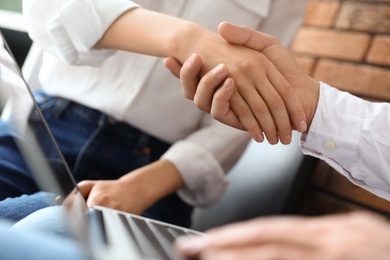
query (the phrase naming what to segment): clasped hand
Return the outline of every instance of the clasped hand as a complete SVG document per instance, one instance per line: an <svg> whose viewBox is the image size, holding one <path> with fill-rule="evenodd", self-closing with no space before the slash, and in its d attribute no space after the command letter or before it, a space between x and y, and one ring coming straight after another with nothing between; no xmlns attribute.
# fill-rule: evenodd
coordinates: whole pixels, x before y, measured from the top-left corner
<svg viewBox="0 0 390 260"><path fill-rule="evenodd" d="M304 73L288 50L274 37L243 27L239 27L228 23L221 23L218 29L220 34L228 44L240 47L241 60L236 64L221 64L206 73L202 72L207 57L202 57L198 54L194 54L182 65L173 58L165 58L165 65L175 76L180 78L184 94L188 98L194 100L195 105L202 110L209 113L216 119L235 128L247 130L256 141L263 141L262 136L258 131L264 132L270 144L275 144L279 140L284 144L288 144L291 140L291 131L294 129L302 132L306 131L315 112L319 94L319 83ZM241 51L244 46L249 52Z"/></svg>

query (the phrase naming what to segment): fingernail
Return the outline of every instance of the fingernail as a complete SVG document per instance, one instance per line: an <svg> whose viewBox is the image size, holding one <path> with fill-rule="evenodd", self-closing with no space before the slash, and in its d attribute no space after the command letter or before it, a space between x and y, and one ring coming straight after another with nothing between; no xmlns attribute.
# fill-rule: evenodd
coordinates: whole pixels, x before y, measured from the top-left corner
<svg viewBox="0 0 390 260"><path fill-rule="evenodd" d="M269 143L273 145L278 143L279 141L280 140L276 137L272 137L269 139Z"/></svg>
<svg viewBox="0 0 390 260"><path fill-rule="evenodd" d="M284 144L290 144L291 140L291 136L289 135L290 136L286 136L284 139Z"/></svg>
<svg viewBox="0 0 390 260"><path fill-rule="evenodd" d="M223 64L219 64L218 66L213 69L213 73L217 76L219 77L225 74L224 72L224 68Z"/></svg>
<svg viewBox="0 0 390 260"><path fill-rule="evenodd" d="M230 89L228 88L232 87L233 83L233 80L230 78L229 78L226 80L225 81L222 87L225 89Z"/></svg>
<svg viewBox="0 0 390 260"><path fill-rule="evenodd" d="M194 55L192 55L188 60L188 64L190 68L194 68L196 64L195 61Z"/></svg>
<svg viewBox="0 0 390 260"><path fill-rule="evenodd" d="M305 132L307 129L307 125L305 121L301 121L299 124L299 128L300 132Z"/></svg>
<svg viewBox="0 0 390 260"><path fill-rule="evenodd" d="M185 237L181 237L177 239L175 243L178 249L189 254L196 254L199 252L206 246L207 240L205 237L197 236L189 236Z"/></svg>
<svg viewBox="0 0 390 260"><path fill-rule="evenodd" d="M262 143L264 141L264 137L262 133L258 134L255 140L260 143Z"/></svg>

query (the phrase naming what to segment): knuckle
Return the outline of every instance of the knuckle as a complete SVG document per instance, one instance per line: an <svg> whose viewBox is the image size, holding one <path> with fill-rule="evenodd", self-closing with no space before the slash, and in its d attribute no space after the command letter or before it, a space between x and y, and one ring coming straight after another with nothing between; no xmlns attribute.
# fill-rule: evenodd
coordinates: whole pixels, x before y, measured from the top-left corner
<svg viewBox="0 0 390 260"><path fill-rule="evenodd" d="M269 106L272 110L280 111L284 109L285 108L285 104L283 100L280 96L276 96L272 98L270 103Z"/></svg>
<svg viewBox="0 0 390 260"><path fill-rule="evenodd" d="M282 95L288 97L294 95L294 90L293 86L286 81L286 82L281 83L280 88L280 90L279 90Z"/></svg>
<svg viewBox="0 0 390 260"><path fill-rule="evenodd" d="M255 71L256 66L256 62L255 62L250 59L246 60L247 59L243 60L242 60L240 64L241 69L248 72L252 72Z"/></svg>
<svg viewBox="0 0 390 260"><path fill-rule="evenodd" d="M210 106L203 102L202 101L200 98L195 97L194 99L194 103L196 107L205 112L210 112Z"/></svg>
<svg viewBox="0 0 390 260"><path fill-rule="evenodd" d="M186 96L184 97L190 100L193 100L196 93L196 90L194 88L187 84L182 81L181 83L183 95Z"/></svg>
<svg viewBox="0 0 390 260"><path fill-rule="evenodd" d="M292 130L292 129L290 124L285 124L287 125L278 126L278 132L279 134L284 136L290 134Z"/></svg>
<svg viewBox="0 0 390 260"><path fill-rule="evenodd" d="M280 44L280 41L276 37L272 35L268 35L270 43L275 44Z"/></svg>
<svg viewBox="0 0 390 260"><path fill-rule="evenodd" d="M253 109L253 113L258 117L268 113L269 111L269 110L266 104L262 102L260 103L259 103L255 106L251 109Z"/></svg>
<svg viewBox="0 0 390 260"><path fill-rule="evenodd" d="M229 123L227 122L226 122L224 114L223 114L219 111L215 110L211 110L210 113L210 114L212 117L213 118L218 121L224 123Z"/></svg>
<svg viewBox="0 0 390 260"><path fill-rule="evenodd" d="M372 220L377 218L378 217L374 217L374 215L367 212L354 212L349 215L349 220L351 224L355 224L359 225L364 224L367 222L370 223Z"/></svg>
<svg viewBox="0 0 390 260"><path fill-rule="evenodd" d="M255 133L260 132L260 128L257 123L250 123L248 124L250 125L246 126L245 127L249 133Z"/></svg>
<svg viewBox="0 0 390 260"><path fill-rule="evenodd" d="M183 94L184 94L185 98L190 99L188 100L193 100L193 95L192 95L189 93L185 91Z"/></svg>

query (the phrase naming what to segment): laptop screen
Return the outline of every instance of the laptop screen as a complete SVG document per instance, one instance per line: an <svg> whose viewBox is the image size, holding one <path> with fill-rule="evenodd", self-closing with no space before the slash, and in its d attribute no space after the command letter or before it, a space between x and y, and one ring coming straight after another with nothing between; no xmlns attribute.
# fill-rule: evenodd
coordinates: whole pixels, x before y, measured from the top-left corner
<svg viewBox="0 0 390 260"><path fill-rule="evenodd" d="M42 113L9 48L0 31L0 107L4 110L1 114L1 119L7 121L16 142L32 173L34 178L42 190L56 193L62 197L67 208L68 215L71 231L96 259L123 259L124 255L128 259L149 259L180 260L184 259L173 249L173 243L177 237L188 234L199 236L198 232L165 223L102 207L96 207L88 210L84 199L78 189L76 182Z"/></svg>
<svg viewBox="0 0 390 260"><path fill-rule="evenodd" d="M47 123L38 105L35 100L32 92L22 74L21 70L16 61L0 29L0 102L1 120L6 122L6 125L12 134L14 140L37 184L41 190L53 193L59 196L67 207L68 217L72 219L70 227L75 236L79 238L82 242L86 242L86 223L85 216L87 212L87 207L84 199L79 191L76 183L71 172Z"/></svg>
<svg viewBox="0 0 390 260"><path fill-rule="evenodd" d="M13 134L22 154L35 177L41 189L47 191L56 193L62 197L66 197L77 185L65 160L58 146L42 113L34 99L32 94L10 49L2 34L0 40L0 67L1 78L0 93L0 100L2 111L1 118L8 123L10 129ZM55 174L46 174L50 171Z"/></svg>

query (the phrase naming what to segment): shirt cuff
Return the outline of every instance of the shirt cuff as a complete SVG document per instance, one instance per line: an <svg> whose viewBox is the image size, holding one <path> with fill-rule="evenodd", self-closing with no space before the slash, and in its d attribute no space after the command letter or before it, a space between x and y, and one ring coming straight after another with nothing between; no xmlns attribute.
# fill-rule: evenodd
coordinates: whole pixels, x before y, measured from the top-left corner
<svg viewBox="0 0 390 260"><path fill-rule="evenodd" d="M189 141L178 141L162 156L162 159L167 159L173 163L181 174L185 184L185 188L183 188L178 191L178 195L187 203L192 205L205 207L211 205L217 201L222 197L226 190L228 182L225 175L224 171L217 161L208 152L198 145Z"/></svg>
<svg viewBox="0 0 390 260"><path fill-rule="evenodd" d="M97 0L92 4L86 0L73 0L60 9L59 13L53 20L48 23L48 30L56 47L65 61L71 64L83 64L86 62L91 65L100 63L116 51L110 50L91 50L95 44L99 41L105 32L116 19L126 11L139 6L131 1L123 0L111 0L107 2L106 0Z"/></svg>
<svg viewBox="0 0 390 260"><path fill-rule="evenodd" d="M300 143L303 153L312 156L316 157L325 161L338 171L342 173L345 169L349 169L355 157L357 150L359 140L363 126L365 109L365 102L361 99L350 94L336 89L322 82L320 84L320 96L317 109L308 132L302 135Z"/></svg>

